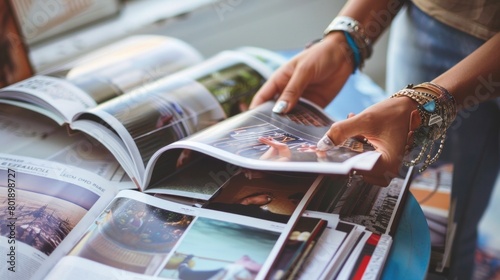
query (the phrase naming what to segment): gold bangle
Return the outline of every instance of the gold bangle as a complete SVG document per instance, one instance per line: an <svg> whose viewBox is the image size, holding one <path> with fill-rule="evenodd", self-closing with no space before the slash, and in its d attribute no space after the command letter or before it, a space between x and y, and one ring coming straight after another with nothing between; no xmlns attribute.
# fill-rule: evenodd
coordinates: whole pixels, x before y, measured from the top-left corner
<svg viewBox="0 0 500 280"><path fill-rule="evenodd" d="M410 85L392 95L391 98L400 97L408 97L418 103L417 109L411 113L410 122L410 130L407 137L407 144L405 148L405 156L409 156L410 152L416 147L420 147L420 150L414 159L402 161L406 166L413 166L423 162L422 167L418 170L421 172L438 159L443 150L447 130L456 115L456 105L453 96L443 88L441 88L434 84L429 84L425 83L416 86ZM434 150L435 141L440 141L434 156L430 156ZM416 88L424 88L430 90L433 94L416 90ZM418 126L414 118L419 117Z"/></svg>

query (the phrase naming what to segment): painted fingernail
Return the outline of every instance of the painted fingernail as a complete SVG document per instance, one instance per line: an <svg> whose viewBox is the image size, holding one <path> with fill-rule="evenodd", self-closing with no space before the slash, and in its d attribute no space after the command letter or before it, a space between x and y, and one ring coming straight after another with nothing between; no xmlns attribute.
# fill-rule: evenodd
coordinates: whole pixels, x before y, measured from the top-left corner
<svg viewBox="0 0 500 280"><path fill-rule="evenodd" d="M325 135L318 141L317 145L317 149L321 151L324 151L332 149L332 148L336 146L329 136Z"/></svg>
<svg viewBox="0 0 500 280"><path fill-rule="evenodd" d="M288 102L283 100L279 100L275 105L272 110L274 113L278 113L279 114L283 113L286 109L288 105Z"/></svg>

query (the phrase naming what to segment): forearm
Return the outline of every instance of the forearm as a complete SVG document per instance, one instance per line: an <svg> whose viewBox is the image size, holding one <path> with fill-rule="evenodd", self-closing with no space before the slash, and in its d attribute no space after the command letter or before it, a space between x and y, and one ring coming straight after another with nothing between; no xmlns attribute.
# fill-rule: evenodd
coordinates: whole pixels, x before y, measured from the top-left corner
<svg viewBox="0 0 500 280"><path fill-rule="evenodd" d="M468 107L475 107L478 103L495 98L500 96L500 38L500 33L498 33L486 42L479 48L453 67L432 81L442 86L448 90L455 98L459 110Z"/></svg>
<svg viewBox="0 0 500 280"><path fill-rule="evenodd" d="M390 24L395 16L403 5L404 1L402 0L349 0L347 2L337 16L348 16L358 21L364 27L366 35L369 37L372 42L375 42Z"/></svg>

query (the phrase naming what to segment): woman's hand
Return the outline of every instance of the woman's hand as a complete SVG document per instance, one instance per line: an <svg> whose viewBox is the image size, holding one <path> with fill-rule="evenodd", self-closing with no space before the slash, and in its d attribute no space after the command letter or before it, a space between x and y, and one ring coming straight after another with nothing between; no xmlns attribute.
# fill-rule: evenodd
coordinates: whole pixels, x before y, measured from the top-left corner
<svg viewBox="0 0 500 280"><path fill-rule="evenodd" d="M343 143L348 137L357 137L361 136L367 139L382 155L372 170L368 172L365 171L357 173L364 175L365 181L375 184L385 186L389 183L391 179L399 175L400 167L403 160L409 132L410 128L410 117L412 112L417 108L417 104L409 98L405 97L397 97L384 100L369 107L357 115L351 115L348 119L334 123L330 128L325 135L329 137L335 144ZM328 148L321 139L318 143L318 149L323 149Z"/></svg>
<svg viewBox="0 0 500 280"><path fill-rule="evenodd" d="M254 97L249 108L253 108L260 104L273 99L278 95L280 95L273 111L277 113L286 113L293 108L301 96L323 107L330 103L344 85L353 70L352 55L348 46L345 40L344 34L340 32L332 32L320 42L305 50L277 70L273 75L261 88Z"/></svg>
<svg viewBox="0 0 500 280"><path fill-rule="evenodd" d="M290 160L292 155L290 150L287 144L285 143L279 142L274 139L271 137L260 137L258 138L259 142L260 142L269 146L268 150L263 154L261 155L260 159L272 160L279 161L288 161Z"/></svg>

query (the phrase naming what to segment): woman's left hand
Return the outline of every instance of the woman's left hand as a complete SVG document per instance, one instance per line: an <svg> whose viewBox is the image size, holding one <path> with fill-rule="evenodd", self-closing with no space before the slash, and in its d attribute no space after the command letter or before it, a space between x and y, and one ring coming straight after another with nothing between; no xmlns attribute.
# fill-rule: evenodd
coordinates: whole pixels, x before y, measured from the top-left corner
<svg viewBox="0 0 500 280"><path fill-rule="evenodd" d="M329 137L334 143L338 144L343 143L348 137L357 137L361 136L367 139L382 155L370 172L364 171L357 173L364 176L365 180L370 183L385 186L389 183L391 179L399 175L400 168L404 157L405 149L410 128L410 115L417 107L416 103L409 98L403 97L391 98L372 105L357 115L351 115L348 119L334 123L330 128L325 135ZM320 142L318 144L318 149L324 149L325 145Z"/></svg>

